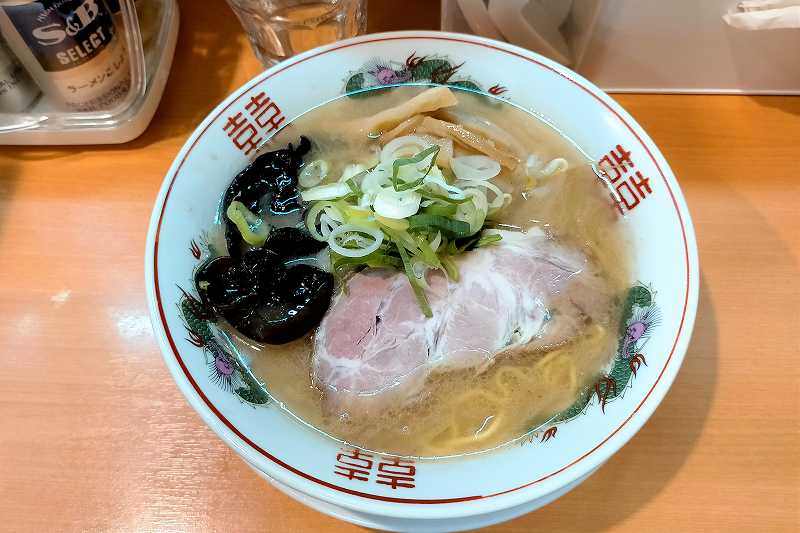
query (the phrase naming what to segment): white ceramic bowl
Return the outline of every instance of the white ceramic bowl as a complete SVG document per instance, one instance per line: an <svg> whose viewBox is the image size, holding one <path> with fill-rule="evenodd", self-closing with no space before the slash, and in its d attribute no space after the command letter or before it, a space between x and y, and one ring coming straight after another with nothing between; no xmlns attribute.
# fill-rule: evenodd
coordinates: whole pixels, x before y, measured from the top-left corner
<svg viewBox="0 0 800 533"><path fill-rule="evenodd" d="M694 232L683 197L666 161L642 128L612 99L574 72L529 51L479 37L435 32L403 32L364 36L306 52L260 74L222 102L191 135L168 172L153 211L146 249L146 286L154 329L168 366L178 386L201 417L245 461L287 493L324 512L371 527L415 531L443 531L476 527L504 520L539 507L575 486L618 450L644 424L665 395L681 365L694 322L698 290L698 264ZM597 382L597 393L587 405L579 405L563 420L519 443L489 453L448 460L392 465L392 457L355 458L341 444L301 424L254 390L247 368L220 351L203 323L184 308L180 287L190 290L192 273L205 252L202 233L212 225L221 195L236 172L247 164L249 142L268 137L271 124L284 126L308 109L352 89L400 81L431 81L436 82L465 86L495 94L537 112L557 126L596 160L624 160L624 170L615 182L628 205L621 206L631 230L636 284L631 291L631 311L620 339L636 357L616 360L607 381ZM362 473L354 472L346 463L362 467Z"/></svg>

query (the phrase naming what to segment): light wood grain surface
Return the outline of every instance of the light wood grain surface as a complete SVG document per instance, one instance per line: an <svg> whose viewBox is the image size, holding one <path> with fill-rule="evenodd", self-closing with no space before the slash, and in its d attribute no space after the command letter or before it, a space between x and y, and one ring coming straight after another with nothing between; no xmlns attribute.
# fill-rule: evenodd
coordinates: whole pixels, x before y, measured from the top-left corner
<svg viewBox="0 0 800 533"><path fill-rule="evenodd" d="M268 486L217 439L185 402L167 372L151 332L143 287L143 252L149 214L162 177L188 134L217 102L260 70L237 24L223 2L184 2L177 57L155 121L142 137L121 147L1 148L0 159L0 531L313 531L348 532L360 529L309 510ZM547 508L492 529L497 532L566 531L797 531L800 527L800 311L800 98L769 97L620 95L616 96L658 143L678 177L697 227L702 273L700 303L694 336L684 366L667 398L644 429L588 481ZM370 30L436 28L438 2L404 0L401 14L393 1L370 2Z"/></svg>

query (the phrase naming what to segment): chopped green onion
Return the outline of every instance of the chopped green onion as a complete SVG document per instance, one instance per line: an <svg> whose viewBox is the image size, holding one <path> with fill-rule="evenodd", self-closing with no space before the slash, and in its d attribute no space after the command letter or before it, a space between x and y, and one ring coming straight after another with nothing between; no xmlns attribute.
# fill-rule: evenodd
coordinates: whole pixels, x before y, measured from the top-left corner
<svg viewBox="0 0 800 533"><path fill-rule="evenodd" d="M342 256L351 257L364 257L379 249L384 237L383 232L379 229L368 228L349 223L338 226L331 231L327 238L328 244L331 250ZM349 239L354 245L352 246L344 246ZM341 237L342 242L338 241Z"/></svg>
<svg viewBox="0 0 800 533"><path fill-rule="evenodd" d="M483 236L475 243L474 248L476 248L492 244L498 242L502 240L502 236L499 234L491 234Z"/></svg>
<svg viewBox="0 0 800 533"><path fill-rule="evenodd" d="M475 236L464 241L459 245L457 249L458 253L462 253L473 249L480 239L480 236Z"/></svg>
<svg viewBox="0 0 800 533"><path fill-rule="evenodd" d="M381 224L395 230L407 230L409 226L408 219L394 219L383 217L377 214L374 215L376 221Z"/></svg>
<svg viewBox="0 0 800 533"><path fill-rule="evenodd" d="M364 176L368 171L367 167L359 163L346 165L342 172L342 174L338 181L342 183L346 182L350 179L358 178Z"/></svg>
<svg viewBox="0 0 800 533"><path fill-rule="evenodd" d="M321 185L301 191L301 196L304 201L315 201L339 199L344 198L352 193L349 186L344 183L333 183L331 184Z"/></svg>
<svg viewBox="0 0 800 533"><path fill-rule="evenodd" d="M470 227L467 235L472 235L478 233L485 222L486 212L477 206L473 198L469 198L473 201L467 203L459 204L457 207L457 212L454 216L455 219L468 223Z"/></svg>
<svg viewBox="0 0 800 533"><path fill-rule="evenodd" d="M327 241L327 236L322 234L317 228L317 224L323 211L328 208L335 207L335 203L328 201L316 201L305 214L305 224L310 233L316 240L323 241ZM323 224L321 220L319 224Z"/></svg>
<svg viewBox="0 0 800 533"><path fill-rule="evenodd" d="M471 228L468 222L458 220L439 215L422 213L412 216L408 218L410 229L417 228L435 228L455 237L465 237L471 235Z"/></svg>
<svg viewBox="0 0 800 533"><path fill-rule="evenodd" d="M405 273L414 292L424 315L428 318L432 318L432 311L431 309L423 288L419 283L414 272L409 256L401 242L397 247L404 267Z"/></svg>
<svg viewBox="0 0 800 533"><path fill-rule="evenodd" d="M502 240L502 236L498 234L492 234L484 235L478 234L466 239L460 239L457 243L454 241L450 243L448 251L452 256L463 252L472 250L479 247L489 245L498 242Z"/></svg>
<svg viewBox="0 0 800 533"><path fill-rule="evenodd" d="M353 177L349 178L345 181L345 182L352 192L354 194L358 196L360 196L361 192L360 188ZM362 174L366 174L365 170Z"/></svg>
<svg viewBox="0 0 800 533"><path fill-rule="evenodd" d="M469 201L472 199L470 197L458 198L453 198L449 196L435 193L423 187L418 191L423 198L429 199L436 200L450 204L461 204Z"/></svg>
<svg viewBox="0 0 800 533"><path fill-rule="evenodd" d="M366 256L362 257L345 257L334 253L330 254L335 257L332 261L332 268L335 270L341 270L348 267L368 266L373 268L388 267L399 269L403 267L402 262L399 258L387 255L385 249L381 248Z"/></svg>
<svg viewBox="0 0 800 533"><path fill-rule="evenodd" d="M457 266L453 260L449 255L444 255L439 258L443 267L449 278L455 281L459 281L459 272Z"/></svg>
<svg viewBox="0 0 800 533"><path fill-rule="evenodd" d="M440 149L439 145L432 145L414 156L409 158L402 158L395 160L392 164L393 170L391 180L393 188L396 192L400 192L416 188L424 183L424 179L431 170L435 163L436 157ZM411 182L403 182L399 179L398 175L400 167L419 163L432 154L430 163L422 177Z"/></svg>
<svg viewBox="0 0 800 533"><path fill-rule="evenodd" d="M437 215L443 216L447 217L455 215L458 207L454 204L449 204L445 205L439 204L434 204L424 208L422 211L424 214Z"/></svg>
<svg viewBox="0 0 800 533"><path fill-rule="evenodd" d="M269 235L270 227L266 222L253 213L242 203L238 201L232 201L226 211L226 217L235 224L244 241L253 246L259 247L263 245Z"/></svg>
<svg viewBox="0 0 800 533"><path fill-rule="evenodd" d="M461 248L458 245L456 241L451 241L449 244L447 251L450 255L454 255L458 254L462 252Z"/></svg>
<svg viewBox="0 0 800 533"><path fill-rule="evenodd" d="M410 137L391 140L381 153L381 161L368 169L362 164L347 165L337 183L315 181L318 185L301 190L301 197L310 204L304 218L310 232L317 239L328 243L332 273L346 291L346 273L362 268L389 268L403 271L407 277L423 313L428 317L433 314L426 295L427 281L422 273L430 269L442 270L453 282L460 277L456 256L465 251L499 242L501 235L481 233L486 224L487 213L493 214L506 205L510 196L490 181L496 165L491 165L483 157L463 158L473 179L453 184L435 164L441 146ZM307 172L308 183L312 183L328 169L320 162ZM414 155L398 158L395 154L413 154L413 150L421 150Z"/></svg>
<svg viewBox="0 0 800 533"><path fill-rule="evenodd" d="M442 266L440 261L432 247L422 235L418 235L416 239L420 253L419 257L423 260L424 263L433 268L441 268Z"/></svg>
<svg viewBox="0 0 800 533"><path fill-rule="evenodd" d="M375 213L384 217L397 220L402 220L418 212L421 201L421 197L417 192L413 191L396 192L391 188L386 188L377 193L372 203L372 207Z"/></svg>
<svg viewBox="0 0 800 533"><path fill-rule="evenodd" d="M381 223L380 227L388 237L398 245L398 248L404 248L416 255L419 251L418 245L414 238L405 230L398 230Z"/></svg>

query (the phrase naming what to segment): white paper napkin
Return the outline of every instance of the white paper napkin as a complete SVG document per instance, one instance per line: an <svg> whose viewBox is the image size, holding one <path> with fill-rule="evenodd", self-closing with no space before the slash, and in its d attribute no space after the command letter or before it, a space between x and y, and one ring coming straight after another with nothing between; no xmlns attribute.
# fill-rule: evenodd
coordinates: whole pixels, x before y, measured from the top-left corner
<svg viewBox="0 0 800 533"><path fill-rule="evenodd" d="M723 15L723 20L732 27L745 30L762 30L796 28L800 28L800 0L745 0L737 4L735 11Z"/></svg>

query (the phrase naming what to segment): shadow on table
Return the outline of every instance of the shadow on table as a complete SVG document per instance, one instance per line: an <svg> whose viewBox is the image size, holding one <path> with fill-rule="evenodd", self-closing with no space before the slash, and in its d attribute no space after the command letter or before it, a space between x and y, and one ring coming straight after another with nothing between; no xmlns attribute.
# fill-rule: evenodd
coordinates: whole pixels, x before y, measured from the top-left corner
<svg viewBox="0 0 800 533"><path fill-rule="evenodd" d="M610 528L642 507L659 493L669 480L679 472L702 432L714 396L719 358L716 315L705 278L701 275L700 296L694 333L682 367L668 394L651 418L634 438L584 483L557 501L539 510L497 527L497 531L532 531L543 528L549 531L598 531ZM649 464L656 461L660 468L648 468ZM671 438L677 431L683 436L679 439ZM653 443L657 443L658 448L653 450Z"/></svg>
<svg viewBox="0 0 800 533"><path fill-rule="evenodd" d="M791 115L800 116L800 99L795 95L786 95L782 96L776 95L752 95L748 97L754 101L757 105L775 109Z"/></svg>

